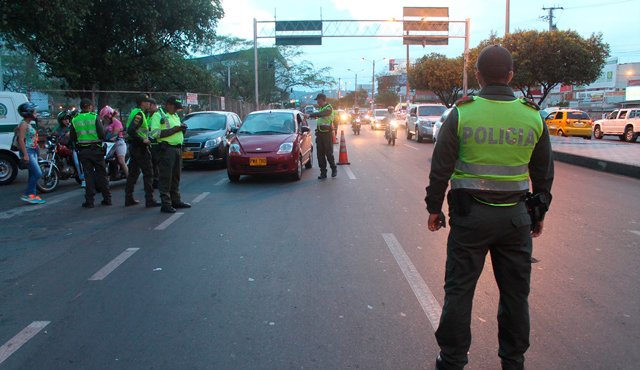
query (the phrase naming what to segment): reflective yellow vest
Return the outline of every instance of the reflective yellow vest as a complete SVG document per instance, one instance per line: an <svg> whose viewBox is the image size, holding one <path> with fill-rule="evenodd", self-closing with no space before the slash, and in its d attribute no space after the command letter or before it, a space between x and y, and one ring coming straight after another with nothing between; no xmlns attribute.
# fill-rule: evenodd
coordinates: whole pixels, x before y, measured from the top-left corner
<svg viewBox="0 0 640 370"><path fill-rule="evenodd" d="M97 117L96 113L90 112L77 114L77 116L73 118L72 123L76 133L77 139L79 145L87 145L92 144L101 143L96 130L96 125Z"/></svg>
<svg viewBox="0 0 640 370"><path fill-rule="evenodd" d="M332 126L335 114L335 112L330 104L326 104L318 110L321 111L319 112L329 109L331 109L331 115L328 116L318 117L317 121L317 125L318 131L323 132L330 132L333 128Z"/></svg>
<svg viewBox="0 0 640 370"><path fill-rule="evenodd" d="M137 131L138 135L143 139L145 139L149 137L149 128L147 118L145 113L139 108L135 108L130 114L127 122L126 129L128 130L134 118L137 114L141 113L142 117L142 122L138 130Z"/></svg>
<svg viewBox="0 0 640 370"><path fill-rule="evenodd" d="M451 189L470 189L474 190L516 192L529 190L529 176L528 165L534 148L543 132L543 123L539 112L526 104L524 98L511 101L498 101L485 99L481 97L474 97L472 101L456 106L458 113L458 124L459 154L455 169L451 179Z"/></svg>

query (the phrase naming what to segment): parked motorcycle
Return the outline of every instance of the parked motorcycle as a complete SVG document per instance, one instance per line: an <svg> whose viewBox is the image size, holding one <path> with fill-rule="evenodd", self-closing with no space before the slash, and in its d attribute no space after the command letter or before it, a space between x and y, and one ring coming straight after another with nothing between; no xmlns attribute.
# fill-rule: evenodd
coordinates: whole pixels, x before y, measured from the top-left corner
<svg viewBox="0 0 640 370"><path fill-rule="evenodd" d="M393 145L395 145L396 140L397 136L398 124L396 120L392 119L390 119L390 123L388 124L386 129L385 132L385 138L388 142L388 144Z"/></svg>
<svg viewBox="0 0 640 370"><path fill-rule="evenodd" d="M37 187L40 192L45 193L51 192L55 190L61 180L75 179L78 184L82 182L80 174L82 170L79 163L77 168L73 158L73 150L59 143L57 136L49 136L45 145L46 155L45 159L39 159L38 162L43 174L37 183Z"/></svg>
<svg viewBox="0 0 640 370"><path fill-rule="evenodd" d="M356 117L352 122L352 128L354 135L360 135L361 125L361 121L360 117Z"/></svg>

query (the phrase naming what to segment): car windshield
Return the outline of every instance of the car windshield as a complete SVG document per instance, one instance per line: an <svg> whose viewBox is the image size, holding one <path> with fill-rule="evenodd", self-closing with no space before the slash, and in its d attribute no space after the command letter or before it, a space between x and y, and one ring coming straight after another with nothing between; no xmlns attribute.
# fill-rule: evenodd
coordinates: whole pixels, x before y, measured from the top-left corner
<svg viewBox="0 0 640 370"><path fill-rule="evenodd" d="M376 109L374 112L374 116L387 116L388 114L388 110L386 109Z"/></svg>
<svg viewBox="0 0 640 370"><path fill-rule="evenodd" d="M226 116L222 114L214 113L200 113L185 117L184 121L188 126L190 131L197 130L206 130L213 131L224 130L226 126Z"/></svg>
<svg viewBox="0 0 640 370"><path fill-rule="evenodd" d="M248 115L245 120L238 133L240 135L269 134L290 134L295 132L294 116L292 113L284 112L262 112Z"/></svg>
<svg viewBox="0 0 640 370"><path fill-rule="evenodd" d="M574 111L576 112L568 112L568 118L571 119L577 119L588 120L590 119L587 113L578 111Z"/></svg>
<svg viewBox="0 0 640 370"><path fill-rule="evenodd" d="M441 116L446 109L444 106L422 106L418 107L418 116Z"/></svg>

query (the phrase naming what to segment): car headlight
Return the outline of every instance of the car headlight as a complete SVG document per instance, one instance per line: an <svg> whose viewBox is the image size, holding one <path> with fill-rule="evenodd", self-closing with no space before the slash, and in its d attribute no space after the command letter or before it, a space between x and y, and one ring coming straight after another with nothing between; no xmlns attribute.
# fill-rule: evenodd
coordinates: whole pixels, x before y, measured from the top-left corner
<svg viewBox="0 0 640 370"><path fill-rule="evenodd" d="M280 147L277 153L278 154L287 154L292 152L293 148L293 143L289 142L288 142L280 145Z"/></svg>
<svg viewBox="0 0 640 370"><path fill-rule="evenodd" d="M241 153L241 149L239 144L235 143L229 146L229 154L232 155L240 155Z"/></svg>
<svg viewBox="0 0 640 370"><path fill-rule="evenodd" d="M207 148L212 148L218 146L222 141L222 137L217 137L217 138L209 140L206 141L204 147Z"/></svg>

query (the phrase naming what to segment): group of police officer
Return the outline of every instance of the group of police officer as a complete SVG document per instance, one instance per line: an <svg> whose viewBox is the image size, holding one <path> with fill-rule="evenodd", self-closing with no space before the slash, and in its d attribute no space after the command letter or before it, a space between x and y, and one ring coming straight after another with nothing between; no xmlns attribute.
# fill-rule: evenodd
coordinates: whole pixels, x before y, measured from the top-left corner
<svg viewBox="0 0 640 370"><path fill-rule="evenodd" d="M160 207L161 212L175 213L177 208L191 208L190 204L182 201L179 188L182 164L182 147L187 126L181 122L177 112L183 108L181 100L172 95L166 100L163 108L158 108L157 102L146 94L141 94L136 99L136 108L130 113L125 127L130 154L129 171L125 187L125 207L133 206L141 203L133 197L135 184L142 171L145 196L145 204L147 208ZM85 173L85 202L81 205L86 208L93 208L95 194L100 191L103 198L101 204L107 206L112 204L102 145L105 137L103 124L95 113L93 101L83 98L80 105L81 111L71 122L70 138L76 145L79 158ZM154 194L154 184L159 188L161 203L156 200Z"/></svg>

